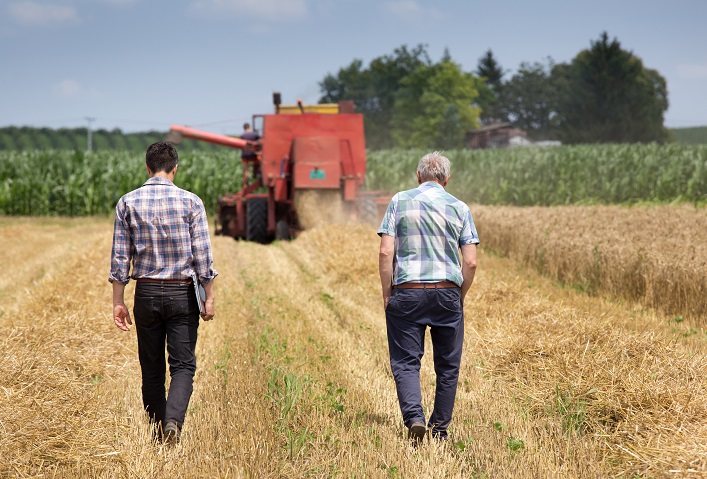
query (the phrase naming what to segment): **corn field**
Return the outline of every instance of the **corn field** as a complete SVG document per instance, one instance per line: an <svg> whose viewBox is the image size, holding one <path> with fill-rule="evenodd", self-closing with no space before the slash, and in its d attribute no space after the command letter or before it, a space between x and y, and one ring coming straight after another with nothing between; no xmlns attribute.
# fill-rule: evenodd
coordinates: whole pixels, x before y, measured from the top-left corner
<svg viewBox="0 0 707 479"><path fill-rule="evenodd" d="M89 154L67 151L0 152L0 214L15 215L52 215L73 216L111 214L120 196L143 184L147 178L144 155L126 152L100 152ZM197 153L181 153L176 182L180 187L196 192L211 211L214 207L218 196L228 192L235 192L241 188L242 170L239 151L225 150L219 154Z"/></svg>
<svg viewBox="0 0 707 479"><path fill-rule="evenodd" d="M462 200L473 203L536 206L571 204L620 204L644 202L690 202L702 204L707 200L707 146L655 145L609 145L493 150L462 150L446 152L452 162L452 179L447 190ZM121 195L141 185L146 179L143 156L126 152L99 152L91 154L68 151L26 151L22 152L0 152L0 214L17 215L55 215L78 216L110 213ZM199 195L212 213L219 195L240 190L242 172L239 151L224 149L220 153L181 152L180 167L176 181L178 185ZM421 150L391 150L368 153L367 188L396 191L414 186L416 163L425 152Z"/></svg>
<svg viewBox="0 0 707 479"><path fill-rule="evenodd" d="M464 201L482 204L529 206L544 206L570 204L626 204L642 202L687 202L704 203L707 198L707 146L663 145L652 144L636 145L594 145L484 150L461 150L445 152L452 162L452 176L447 190ZM401 150L372 152L368 159L367 179L369 188L398 190L402 185L414 185L417 162L426 152L421 150L399 151Z"/></svg>

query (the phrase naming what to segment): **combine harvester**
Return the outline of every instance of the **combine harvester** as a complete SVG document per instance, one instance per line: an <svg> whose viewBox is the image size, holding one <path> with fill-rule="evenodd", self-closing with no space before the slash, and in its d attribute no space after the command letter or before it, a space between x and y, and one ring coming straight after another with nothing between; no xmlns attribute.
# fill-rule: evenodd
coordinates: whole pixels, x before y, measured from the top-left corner
<svg viewBox="0 0 707 479"><path fill-rule="evenodd" d="M375 222L381 218L390 198L390 193L379 191L364 191L366 166L366 157L363 116L353 112L353 102L304 106L300 100L296 105L281 105L280 93L273 93L275 114L253 115L252 125L261 136L260 142L216 134L176 125L171 126L167 140L178 144L183 137L204 141L255 153L254 157L243 160L243 188L237 193L228 193L218 198L215 234L262 243L292 238L303 229L298 199L314 192L321 204L311 206L307 214L325 216L332 200L340 204L345 221Z"/></svg>

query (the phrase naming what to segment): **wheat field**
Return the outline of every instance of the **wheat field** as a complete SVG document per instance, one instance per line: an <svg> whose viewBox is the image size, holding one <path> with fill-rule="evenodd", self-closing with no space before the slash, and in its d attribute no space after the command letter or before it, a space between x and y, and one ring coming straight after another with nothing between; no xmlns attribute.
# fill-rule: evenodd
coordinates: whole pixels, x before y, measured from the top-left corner
<svg viewBox="0 0 707 479"><path fill-rule="evenodd" d="M261 245L212 236L217 271L216 319L199 327L195 386L180 445L173 448L151 445L140 396L140 380L135 333L116 330L111 318L111 291L107 278L112 229L110 218L50 219L0 218L0 255L5 273L0 280L0 338L3 363L0 378L0 477L115 478L228 478L340 477L403 478L585 478L593 477L658 478L707 477L707 380L705 376L707 337L695 323L696 334L680 334L687 323L676 324L672 316L638 302L588 294L543 276L517 258L495 256L484 247L486 241L501 234L488 226L495 209L487 208L477 216L482 241L477 278L465 302L466 333L460 384L449 444L427 443L415 450L406 441L390 370L377 271L378 238L373 228L359 225L324 225L304 232L293 242ZM425 407L432 407L434 375L428 342L421 375Z"/></svg>
<svg viewBox="0 0 707 479"><path fill-rule="evenodd" d="M703 326L707 320L707 208L684 205L665 206L648 205L627 207L623 206L561 206L548 208L536 207L494 207L474 206L475 218L481 230L488 230L486 246L502 255L510 257L589 294L607 294L628 299L662 311L676 318L688 319Z"/></svg>

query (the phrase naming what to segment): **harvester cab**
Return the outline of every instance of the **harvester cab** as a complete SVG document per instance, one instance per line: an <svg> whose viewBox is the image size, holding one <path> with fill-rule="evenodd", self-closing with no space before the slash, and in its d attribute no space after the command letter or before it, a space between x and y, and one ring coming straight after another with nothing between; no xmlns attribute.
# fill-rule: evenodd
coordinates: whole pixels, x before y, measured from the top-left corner
<svg viewBox="0 0 707 479"><path fill-rule="evenodd" d="M261 137L260 141L251 141L229 136L210 133L176 125L172 126L167 139L175 143L182 137L205 141L233 148L255 152L254 156L243 160L243 187L238 193L226 193L217 200L216 234L263 243L291 238L309 224L311 217L324 216L332 201L338 203L340 219L372 222L380 217L390 197L384 192L364 191L366 163L365 141L362 115L354 112L353 103L303 105L301 101L294 105L282 105L279 92L273 95L274 114L253 115L253 124ZM302 202L306 198L310 200L307 205Z"/></svg>

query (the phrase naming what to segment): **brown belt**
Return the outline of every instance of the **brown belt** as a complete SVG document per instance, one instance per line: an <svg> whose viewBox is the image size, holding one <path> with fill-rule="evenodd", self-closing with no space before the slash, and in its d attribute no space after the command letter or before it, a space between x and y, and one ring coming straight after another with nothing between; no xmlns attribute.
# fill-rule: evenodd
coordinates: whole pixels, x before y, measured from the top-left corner
<svg viewBox="0 0 707 479"><path fill-rule="evenodd" d="M140 282L149 283L158 283L179 284L192 284L192 279L163 279L143 278L139 278L136 280L139 284Z"/></svg>
<svg viewBox="0 0 707 479"><path fill-rule="evenodd" d="M408 282L393 286L393 288L404 289L437 289L456 288L460 288L456 283L449 281L442 281L444 282L428 283L422 283Z"/></svg>

